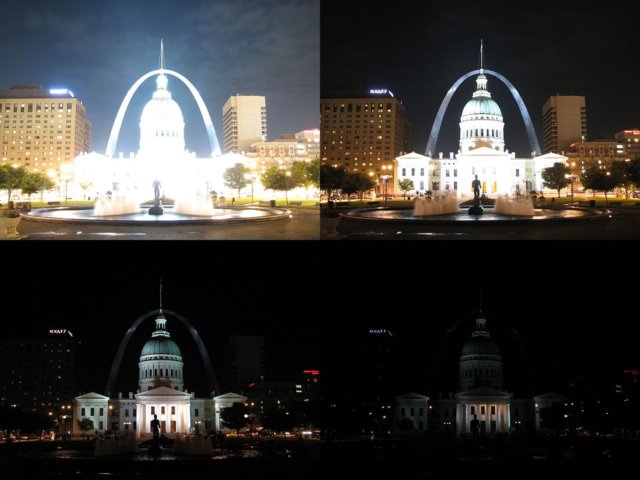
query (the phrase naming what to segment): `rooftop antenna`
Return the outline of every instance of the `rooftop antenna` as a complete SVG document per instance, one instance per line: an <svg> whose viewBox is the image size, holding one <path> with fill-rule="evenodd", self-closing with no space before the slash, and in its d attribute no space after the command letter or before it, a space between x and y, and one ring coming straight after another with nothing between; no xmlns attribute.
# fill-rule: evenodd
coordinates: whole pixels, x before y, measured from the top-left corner
<svg viewBox="0 0 640 480"><path fill-rule="evenodd" d="M159 312L162 313L162 278L160 278L159 291Z"/></svg>
<svg viewBox="0 0 640 480"><path fill-rule="evenodd" d="M480 56L480 73L483 73L484 69L484 63L483 44L483 39L481 39Z"/></svg>

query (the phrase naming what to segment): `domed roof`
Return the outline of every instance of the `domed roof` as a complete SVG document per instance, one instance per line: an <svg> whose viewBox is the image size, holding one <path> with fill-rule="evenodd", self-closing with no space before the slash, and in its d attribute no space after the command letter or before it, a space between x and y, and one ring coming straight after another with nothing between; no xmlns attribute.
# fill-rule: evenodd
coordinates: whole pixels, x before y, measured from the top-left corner
<svg viewBox="0 0 640 480"><path fill-rule="evenodd" d="M497 103L492 98L480 97L478 98L474 98L468 101L462 112L462 117L473 115L486 115L503 117L501 111Z"/></svg>
<svg viewBox="0 0 640 480"><path fill-rule="evenodd" d="M171 94L167 89L168 81L166 75L161 74L156 78L157 89L154 93L152 98L144 107L141 118L141 123L146 123L150 121L152 125L162 124L165 120L174 120L180 123L184 122L181 110L178 104L172 99Z"/></svg>
<svg viewBox="0 0 640 480"><path fill-rule="evenodd" d="M175 120L179 122L183 122L183 116L179 105L171 98L153 98L144 107L141 117L141 123L153 122L153 124L157 124L167 120Z"/></svg>
<svg viewBox="0 0 640 480"><path fill-rule="evenodd" d="M145 343L141 353L141 357L149 355L166 355L181 356L180 350L177 344L171 339L167 337L153 337Z"/></svg>
<svg viewBox="0 0 640 480"><path fill-rule="evenodd" d="M461 356L472 355L487 355L502 356L498 347L489 337L478 336L480 337L474 337L465 343L461 352Z"/></svg>

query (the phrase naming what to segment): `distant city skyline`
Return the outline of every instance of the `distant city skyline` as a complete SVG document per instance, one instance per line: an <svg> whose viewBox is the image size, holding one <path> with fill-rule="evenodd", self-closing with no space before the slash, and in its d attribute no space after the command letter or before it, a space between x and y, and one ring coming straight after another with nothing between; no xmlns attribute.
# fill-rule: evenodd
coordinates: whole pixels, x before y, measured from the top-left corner
<svg viewBox="0 0 640 480"><path fill-rule="evenodd" d="M478 3L437 1L403 6L382 10L366 8L361 1L345 2L326 0L321 4L322 66L322 90L337 86L358 86L369 89L389 89L403 102L412 125L411 149L424 155L430 130L441 102L449 89L460 76L479 67L480 39L484 40L485 66L509 79L521 95L531 115L539 140L542 141L542 105L554 94L586 96L588 135L590 139L640 126L640 102L634 93L638 67L633 58L633 45L637 44L632 17L621 13L613 23L600 21L613 14L613 6L586 4L572 0L561 2L504 2ZM504 114L506 148L522 156L531 153L526 132L515 102L507 89L496 78L490 77L488 87ZM447 155L458 150L460 113L476 86L471 78L461 86L452 100L444 120L436 150ZM380 25L395 34L382 36L377 28L359 28L360 25Z"/></svg>
<svg viewBox="0 0 640 480"><path fill-rule="evenodd" d="M308 128L318 128L317 107L319 87L319 1L273 0L266 2L247 0L239 2L197 0L186 4L173 0L158 0L151 5L145 2L98 2L87 11L85 2L73 1L55 4L38 0L27 3L9 0L0 7L0 16L13 19L0 34L0 60L5 66L0 73L0 89L19 84L38 84L46 88L69 88L83 102L92 125L92 150L103 153L118 108L129 88L141 75L158 67L160 39L164 39L166 66L186 76L200 92L212 116L217 136L222 144L222 106L229 96L237 94L264 95L266 99L270 135L275 138L284 133L293 133ZM196 104L185 86L170 78L169 89L183 110L187 148L201 156L210 155L206 132ZM127 155L138 150L140 113L156 87L153 81L146 81L132 100L116 150Z"/></svg>

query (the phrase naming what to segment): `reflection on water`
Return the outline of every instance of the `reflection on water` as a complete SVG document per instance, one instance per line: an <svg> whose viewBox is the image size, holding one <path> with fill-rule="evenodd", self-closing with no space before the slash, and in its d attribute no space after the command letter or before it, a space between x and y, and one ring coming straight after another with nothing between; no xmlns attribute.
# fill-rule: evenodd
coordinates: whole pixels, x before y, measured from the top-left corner
<svg viewBox="0 0 640 480"><path fill-rule="evenodd" d="M216 221L236 218L249 219L284 214L285 210L270 210L250 209L239 210L231 209L215 209L216 214L212 216L188 215L176 213L171 209L165 209L164 215L148 215L148 209L142 209L137 213L121 215L113 215L99 216L95 215L93 210L70 210L34 211L29 214L32 216L70 220L120 221L139 221L159 223L166 222L173 222L189 220L204 220L208 219Z"/></svg>
<svg viewBox="0 0 640 480"><path fill-rule="evenodd" d="M183 456L174 454L172 449L168 448L163 451L162 455L158 456L150 455L143 451L130 455L116 456L108 457L108 461L114 461L118 462L127 461L137 461L141 462L150 461L167 461L218 460L216 461L238 458L257 458L264 455L263 451L255 449L213 449L213 454L210 456ZM98 460L105 460L105 457L95 457L92 450L58 449L57 450L33 452L30 455L47 460L81 460L85 461Z"/></svg>
<svg viewBox="0 0 640 480"><path fill-rule="evenodd" d="M523 220L523 216L517 216L497 214L490 210L486 209L484 214L478 216L470 215L464 211L454 214L425 217L414 216L412 209L402 209L400 210L371 210L357 211L353 212L353 216L361 218L392 220L412 221L421 222L425 220L432 222L485 222L519 220ZM534 209L534 217L528 217L527 219L539 220L558 219L566 219L585 218L593 215L594 211L582 210L548 210Z"/></svg>

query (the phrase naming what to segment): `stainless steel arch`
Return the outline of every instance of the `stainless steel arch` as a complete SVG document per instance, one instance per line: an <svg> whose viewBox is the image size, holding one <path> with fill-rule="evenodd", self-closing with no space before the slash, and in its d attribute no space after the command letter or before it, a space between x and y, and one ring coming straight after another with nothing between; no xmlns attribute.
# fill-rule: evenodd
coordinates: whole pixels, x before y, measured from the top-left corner
<svg viewBox="0 0 640 480"><path fill-rule="evenodd" d="M121 342L112 364L108 380L105 389L105 394L110 397L114 393L115 384L119 371L122 359L131 338L140 324L145 320L150 317L158 314L161 310L157 309L148 312L139 317L131 326L127 331ZM198 332L186 318L174 311L163 309L162 312L167 315L174 317L181 321L189 331L198 348L209 382L209 392L213 392L220 393L219 387L211 361L207 351Z"/></svg>
<svg viewBox="0 0 640 480"><path fill-rule="evenodd" d="M221 150L209 112L202 98L197 90L191 82L184 76L172 70L158 69L147 73L138 79L132 86L127 93L119 109L113 124L105 153L105 155L112 157L115 153L116 146L125 113L134 94L144 81L155 75L162 74L167 74L175 77L182 81L189 89L197 103L201 113L207 132L210 144L212 154L217 155L221 155Z"/></svg>
<svg viewBox="0 0 640 480"><path fill-rule="evenodd" d="M437 140L443 119L450 101L459 86L467 79L472 76L480 74L481 70L473 70L458 79L449 90L440 106L432 127L425 153L428 157L435 153ZM539 143L528 111L520 95L513 85L503 75L491 70L484 69L483 73L491 75L502 81L510 91L514 98L518 106L528 134L531 152L536 152L536 155L540 155L541 151Z"/></svg>

